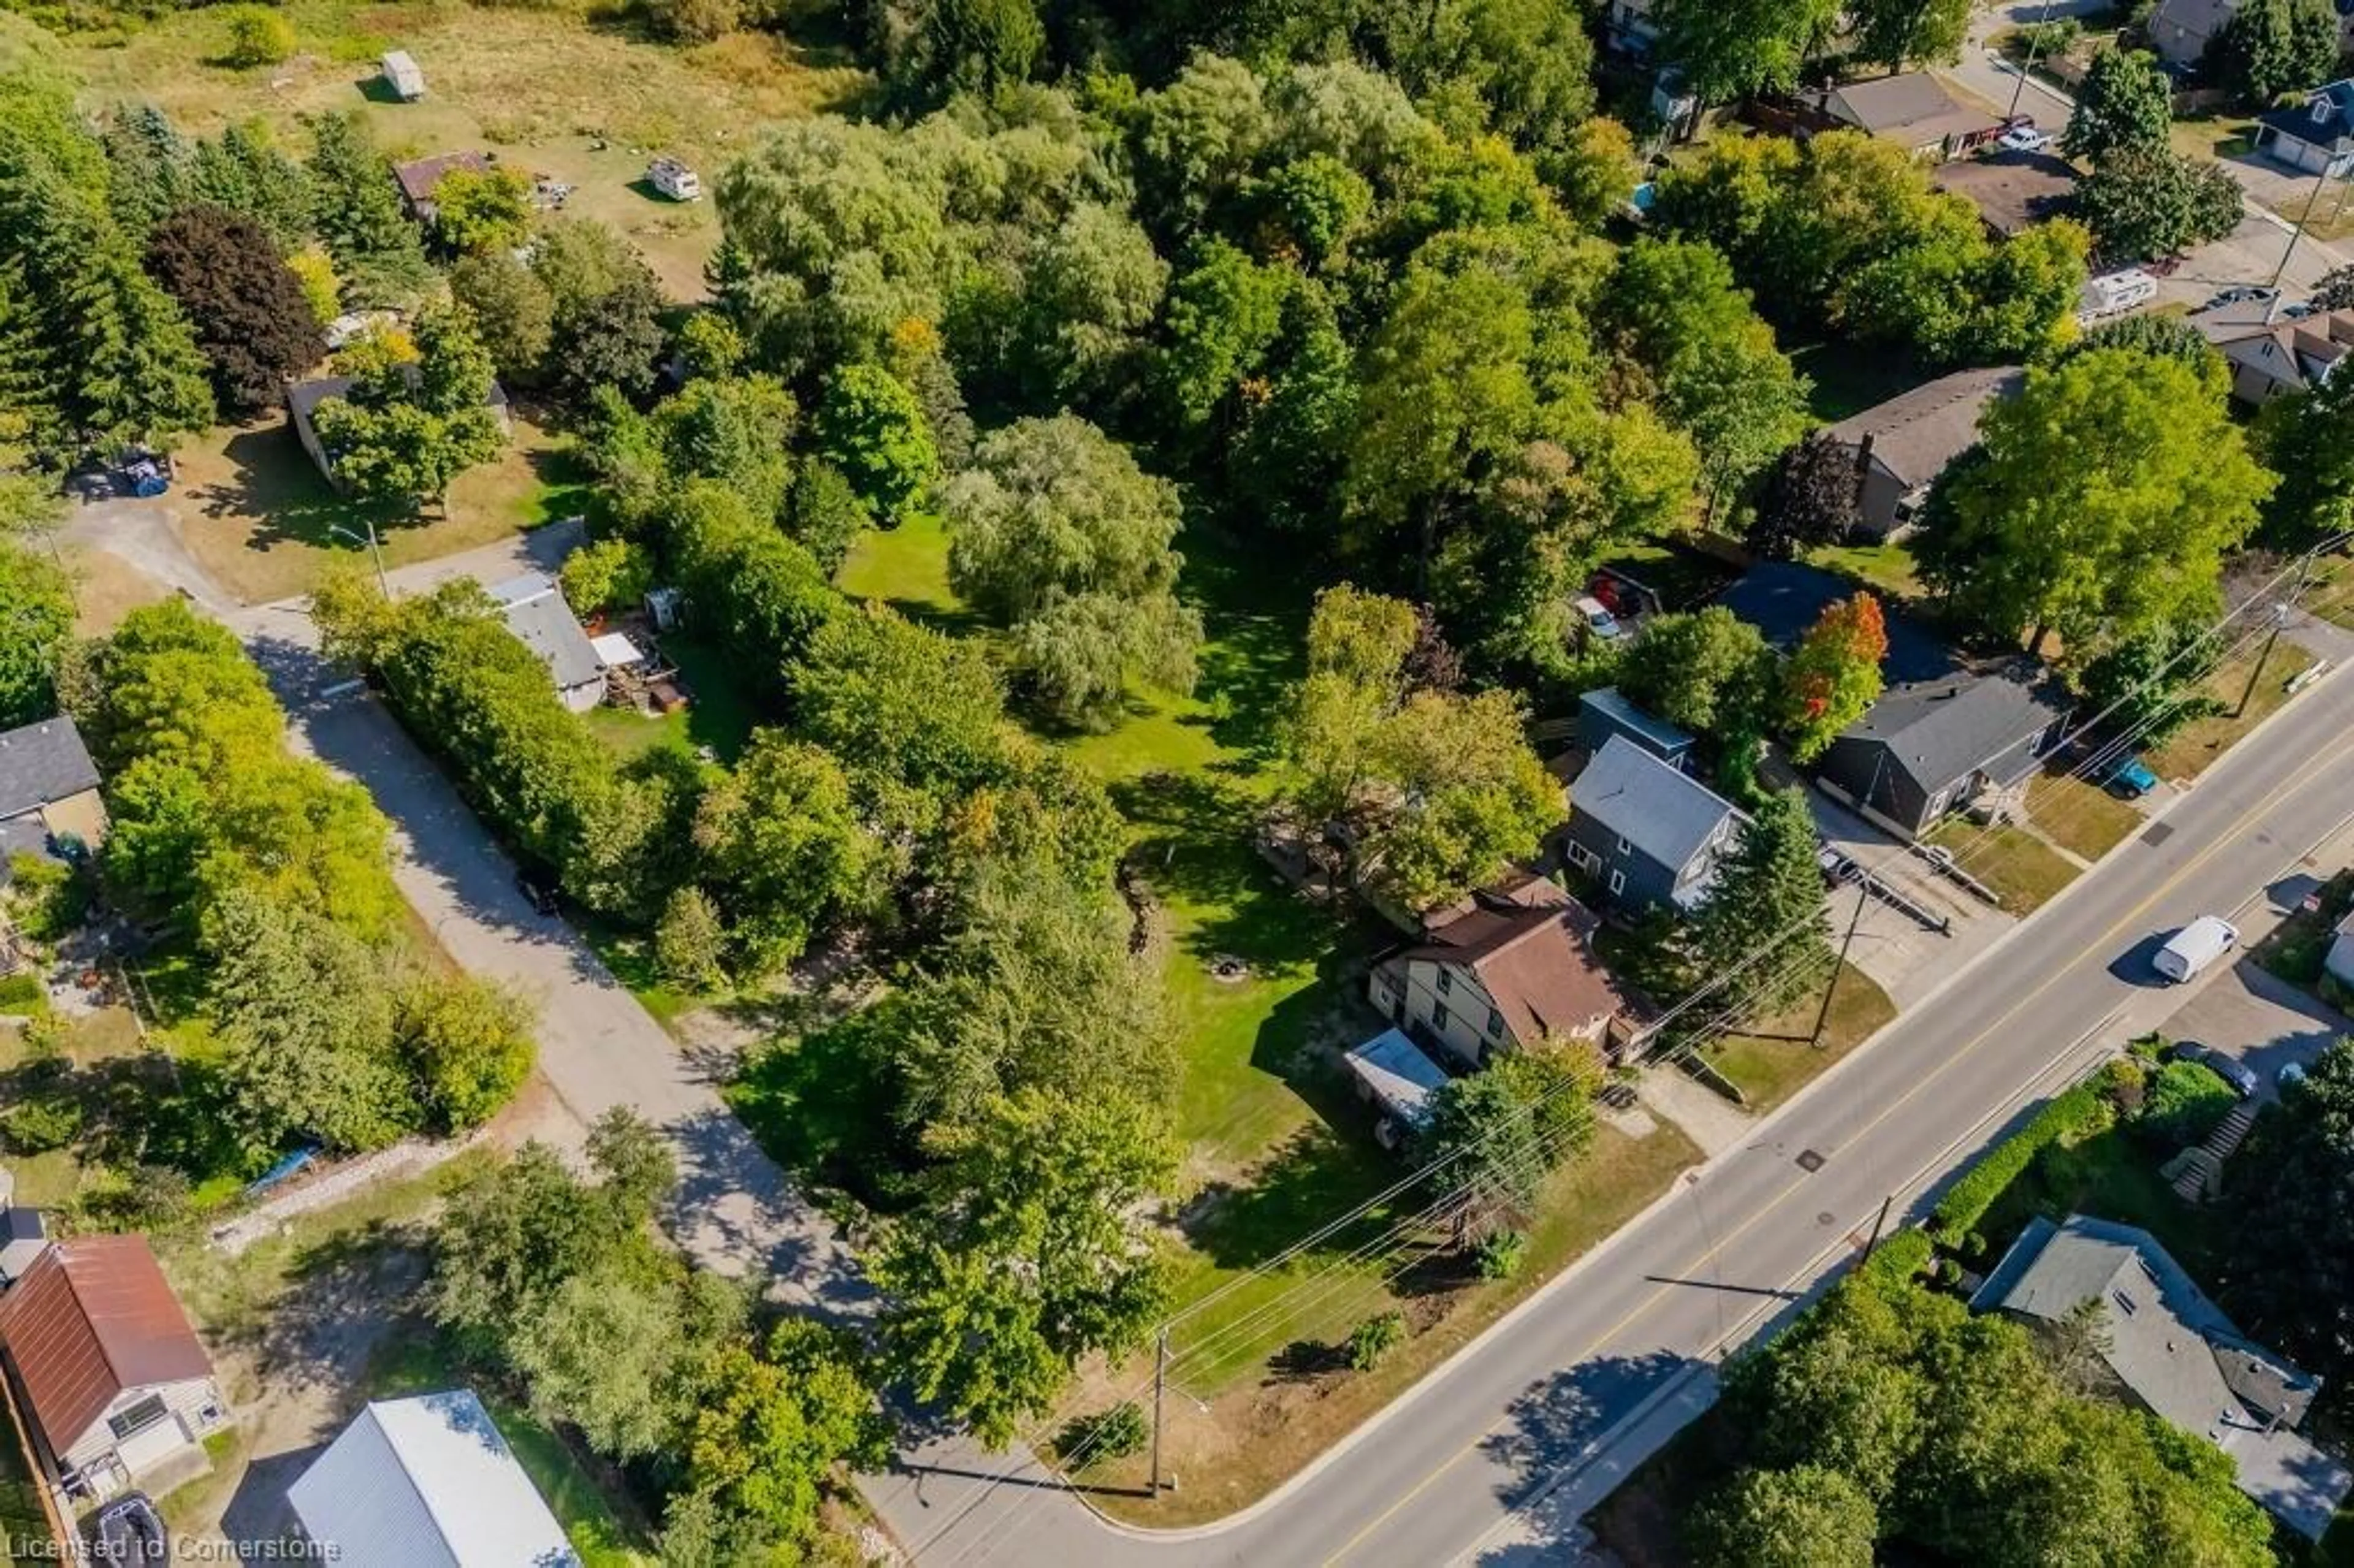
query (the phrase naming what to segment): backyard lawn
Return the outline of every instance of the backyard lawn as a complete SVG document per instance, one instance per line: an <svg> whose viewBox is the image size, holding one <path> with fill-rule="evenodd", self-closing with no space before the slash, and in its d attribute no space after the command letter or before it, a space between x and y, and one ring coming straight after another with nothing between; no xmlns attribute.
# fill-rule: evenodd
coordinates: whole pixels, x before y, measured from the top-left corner
<svg viewBox="0 0 2354 1568"><path fill-rule="evenodd" d="M1890 601L1903 602L1920 599L1924 592L1913 555L1902 542L1818 547L1806 557L1810 564L1859 581Z"/></svg>
<svg viewBox="0 0 2354 1568"><path fill-rule="evenodd" d="M179 482L163 504L172 510L182 542L204 570L228 593L248 603L268 602L308 592L327 560L367 560L366 528L374 521L387 567L398 567L474 548L583 510L587 490L557 437L518 414L510 444L498 461L471 470L457 480L445 505L419 514L342 495L327 483L282 418L213 430L175 453Z"/></svg>
<svg viewBox="0 0 2354 1568"><path fill-rule="evenodd" d="M1956 818L1948 818L1924 836L1923 842L1952 851L1959 869L1994 890L2005 913L2023 917L2057 895L2079 874L2077 867L2032 833L2009 823L1988 828Z"/></svg>
<svg viewBox="0 0 2354 1568"><path fill-rule="evenodd" d="M294 26L301 52L282 64L245 70L218 67L228 25L226 9L189 7L142 26L124 41L93 37L70 51L94 106L128 99L157 104L185 131L206 133L253 117L292 137L302 114L360 109L384 149L401 159L472 148L576 187L565 213L610 222L631 238L676 298L702 297L702 268L718 237L713 203L670 203L644 182L645 163L657 151L681 156L710 180L752 143L760 124L844 104L864 89L864 74L766 31L745 31L707 45L683 48L646 42L633 25L586 24L574 6L369 4L350 0L292 0L280 8ZM394 47L408 49L427 75L430 93L419 102L399 103L376 83L377 57Z"/></svg>
<svg viewBox="0 0 2354 1568"><path fill-rule="evenodd" d="M1810 381L1809 411L1818 421L1829 424L1882 403L1926 381L1931 374L1902 353L1879 345L1869 346L1834 340L1785 345L1795 368Z"/></svg>

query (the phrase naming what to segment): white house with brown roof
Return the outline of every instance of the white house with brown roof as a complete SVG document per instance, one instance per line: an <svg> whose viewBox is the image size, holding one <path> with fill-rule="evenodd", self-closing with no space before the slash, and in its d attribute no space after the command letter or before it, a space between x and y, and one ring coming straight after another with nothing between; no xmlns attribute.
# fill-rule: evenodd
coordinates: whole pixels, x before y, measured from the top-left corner
<svg viewBox="0 0 2354 1568"><path fill-rule="evenodd" d="M1599 922L1592 913L1555 885L1532 874L1522 873L1429 917L1422 940L1389 955L1374 966L1368 979L1368 996L1373 1006L1425 1049L1442 1049L1465 1066L1477 1066L1498 1052L1529 1046L1549 1037L1581 1040L1608 1048L1615 1028L1634 1011L1634 1001L1600 962L1589 941Z"/></svg>
<svg viewBox="0 0 2354 1568"><path fill-rule="evenodd" d="M157 1490L159 1476L176 1482L208 1468L202 1439L228 1424L229 1413L207 1356L143 1235L91 1235L55 1243L0 1299L0 1361L18 1408L26 1414L44 1468L71 1494L102 1499L138 1484Z"/></svg>
<svg viewBox="0 0 2354 1568"><path fill-rule="evenodd" d="M2279 397L2309 389L2333 372L2354 346L2354 310L2344 310L2296 318L2283 316L2271 320L2273 301L2256 300L2200 312L2188 320L2220 351L2232 368L2233 397L2249 406L2260 406Z"/></svg>

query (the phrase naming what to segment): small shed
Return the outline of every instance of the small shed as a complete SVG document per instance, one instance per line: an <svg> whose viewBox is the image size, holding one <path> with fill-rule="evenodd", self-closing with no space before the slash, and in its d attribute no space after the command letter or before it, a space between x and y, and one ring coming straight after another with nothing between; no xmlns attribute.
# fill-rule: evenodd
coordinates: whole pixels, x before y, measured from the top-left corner
<svg viewBox="0 0 2354 1568"><path fill-rule="evenodd" d="M1435 1096L1449 1082L1447 1074L1398 1029L1393 1028L1346 1053L1344 1060L1363 1098L1384 1112L1383 1142L1394 1145L1403 1134L1418 1129L1429 1120Z"/></svg>
<svg viewBox="0 0 2354 1568"><path fill-rule="evenodd" d="M663 196L679 201L699 200L704 194L699 176L695 170L678 159L665 155L654 158L649 164L646 177Z"/></svg>
<svg viewBox="0 0 2354 1568"><path fill-rule="evenodd" d="M427 93L423 71L406 50L396 49L386 52L380 58L381 78L399 101L412 102L420 99Z"/></svg>

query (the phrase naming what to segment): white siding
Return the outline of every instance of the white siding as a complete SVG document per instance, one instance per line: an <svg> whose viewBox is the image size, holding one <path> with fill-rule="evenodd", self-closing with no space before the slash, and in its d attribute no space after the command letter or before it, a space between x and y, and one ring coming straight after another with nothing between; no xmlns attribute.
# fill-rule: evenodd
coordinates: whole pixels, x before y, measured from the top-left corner
<svg viewBox="0 0 2354 1568"><path fill-rule="evenodd" d="M167 1384L144 1386L125 1392L69 1446L57 1453L61 1471L69 1477L79 1471L87 1472L94 1489L111 1489L111 1458L121 1443L108 1424L108 1419L154 1395L162 1395L168 1412L165 1421L177 1421L185 1440L175 1446L187 1446L199 1441L206 1434L225 1424L226 1408L214 1380L202 1377ZM213 1411L216 1419L206 1420L207 1410Z"/></svg>

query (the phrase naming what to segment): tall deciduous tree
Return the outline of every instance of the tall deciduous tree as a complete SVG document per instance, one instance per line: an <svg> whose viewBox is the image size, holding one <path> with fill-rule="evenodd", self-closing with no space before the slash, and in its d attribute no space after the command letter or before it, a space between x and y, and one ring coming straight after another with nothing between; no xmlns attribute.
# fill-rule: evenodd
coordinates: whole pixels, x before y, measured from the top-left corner
<svg viewBox="0 0 2354 1568"><path fill-rule="evenodd" d="M1066 415L1049 420L1023 420L991 435L944 493L941 505L952 529L950 580L967 600L1041 646L1026 664L1051 707L1083 722L1116 705L1122 684L1118 673L1133 666L1165 686L1190 690L1201 632L1198 613L1176 602L1173 590L1182 557L1171 546L1181 519L1175 485L1142 471L1126 450L1084 420ZM1062 661L1084 639L1109 654Z"/></svg>
<svg viewBox="0 0 2354 1568"><path fill-rule="evenodd" d="M220 207L198 205L183 207L158 222L148 236L146 263L149 271L180 303L194 325L197 345L210 366L212 387L221 407L234 417L248 418L280 404L286 382L319 362L326 349L300 282L259 224Z"/></svg>
<svg viewBox="0 0 2354 1568"><path fill-rule="evenodd" d="M504 438L489 402L493 383L492 362L464 306L450 302L419 312L413 327L418 356L414 366L390 361L358 379L347 396L320 404L313 419L336 478L364 496L416 503L428 498L441 502L459 473L497 456Z"/></svg>
<svg viewBox="0 0 2354 1568"><path fill-rule="evenodd" d="M627 240L608 226L584 219L549 225L540 237L531 266L550 296L553 340L563 346L545 377L551 391L575 401L584 401L599 388L610 387L635 397L652 387L664 340L661 316L667 305L658 280Z"/></svg>
<svg viewBox="0 0 2354 1568"><path fill-rule="evenodd" d="M1958 57L1966 37L1973 9L1969 0L1863 0L1849 11L1860 53L1896 72L1909 63L1950 62Z"/></svg>
<svg viewBox="0 0 2354 1568"><path fill-rule="evenodd" d="M400 1049L415 1079L417 1097L435 1129L444 1134L465 1131L482 1124L506 1104L529 1073L535 1054L532 1010L520 996L485 982L463 977L424 979L405 988L398 1000L395 1027Z"/></svg>
<svg viewBox="0 0 2354 1568"><path fill-rule="evenodd" d="M1780 723L1790 738L1793 758L1803 765L1819 757L1834 738L1868 710L1882 691L1882 667L1889 644L1882 609L1875 596L1861 592L1828 607L1793 652L1782 672Z"/></svg>
<svg viewBox="0 0 2354 1568"><path fill-rule="evenodd" d="M452 295L472 312L483 342L500 376L521 384L538 376L553 339L553 300L532 269L503 250L462 256L448 274Z"/></svg>
<svg viewBox="0 0 2354 1568"><path fill-rule="evenodd" d="M49 715L56 708L54 681L58 658L72 639L76 611L72 583L60 567L5 537L0 535L0 729L12 728Z"/></svg>
<svg viewBox="0 0 2354 1568"><path fill-rule="evenodd" d="M894 1228L869 1263L872 1276L892 1303L882 1330L888 1357L919 1398L940 1404L995 1447L1010 1441L1020 1420L1046 1411L1080 1357L1130 1349L1166 1301L1165 1273L1139 1207L1175 1178L1179 1152L1175 1141L1149 1112L1118 1096L1023 1093L993 1101L971 1123L938 1128L927 1142L936 1161L928 1204Z"/></svg>
<svg viewBox="0 0 2354 1568"><path fill-rule="evenodd" d="M433 188L435 234L442 246L459 255L514 249L528 236L531 210L531 187L520 171L503 166L486 170L453 169L442 175Z"/></svg>
<svg viewBox="0 0 2354 1568"><path fill-rule="evenodd" d="M2341 52L2340 20L2332 0L2249 0L2234 8L2211 43L2208 65L2213 76L2245 103L2265 109L2286 93L2318 87L2329 79Z"/></svg>
<svg viewBox="0 0 2354 1568"><path fill-rule="evenodd" d="M2035 650L2056 630L2078 659L2213 602L2223 553L2247 538L2274 480L2249 456L2243 438L2198 371L2178 360L2111 348L2085 354L2054 369L2033 371L2019 396L1990 407L1981 422L1984 460L1956 467L1933 500L1938 524L1926 530L1920 548L1924 577L1967 620L2007 641L2024 634Z"/></svg>
<svg viewBox="0 0 2354 1568"><path fill-rule="evenodd" d="M2092 231L2104 256L2115 260L2161 258L2231 234L2240 222L2246 206L2243 189L2228 172L2210 162L2183 155L2162 146L2120 148L2105 154L2078 190L2078 212Z"/></svg>
<svg viewBox="0 0 2354 1568"><path fill-rule="evenodd" d="M1771 683L1774 657L1757 630L1719 605L1693 612L1673 612L1648 618L1622 660L1618 684L1631 701L1683 729L1723 737L1762 735L1765 723L1765 704Z"/></svg>
<svg viewBox="0 0 2354 1568"><path fill-rule="evenodd" d="M1708 1501L1690 1525L1696 1554L1705 1568L1872 1568L1881 1522L1872 1502L1846 1473L1824 1467L1802 1464L1788 1469L1744 1469Z"/></svg>
<svg viewBox="0 0 2354 1568"><path fill-rule="evenodd" d="M1757 496L1746 542L1753 552L1768 560L1790 560L1809 548L1839 543L1858 523L1860 481L1856 456L1842 441L1819 429L1787 449L1770 469Z"/></svg>
<svg viewBox="0 0 2354 1568"><path fill-rule="evenodd" d="M2062 138L2062 149L2072 158L2100 160L2126 149L2161 150L2167 146L2171 116L2170 89L2154 57L2144 52L2110 48L2095 54L2077 90L2075 106Z"/></svg>
<svg viewBox="0 0 2354 1568"><path fill-rule="evenodd" d="M769 730L757 732L732 772L705 791L694 831L704 882L718 891L718 903L727 913L739 972L764 975L800 954L814 929L838 913L857 908L876 860L876 847L858 821L842 768L829 753Z"/></svg>
<svg viewBox="0 0 2354 1568"><path fill-rule="evenodd" d="M2354 1182L2354 1040L2341 1039L2311 1062L2304 1081L2285 1090L2277 1113L2264 1118L2235 1162L2234 1187L2246 1206L2232 1227L2223 1268L2225 1298L2241 1322L2317 1372L2334 1379L2354 1374L2354 1209L2338 1199Z"/></svg>
<svg viewBox="0 0 2354 1568"><path fill-rule="evenodd" d="M1818 832L1803 792L1794 789L1767 795L1741 828L1735 849L1720 866L1717 880L1691 932L1694 948L1706 972L1722 975L1742 972L1736 986L1756 1010L1768 1012L1810 991L1829 975L1832 959L1828 939L1827 895L1818 858ZM1762 948L1769 951L1745 971L1739 968Z"/></svg>
<svg viewBox="0 0 2354 1568"><path fill-rule="evenodd" d="M2260 415L2257 429L2258 450L2281 481L2264 510L2264 533L2268 541L2287 548L2300 548L2354 527L2354 376L2331 376L2298 394L2269 403Z"/></svg>
<svg viewBox="0 0 2354 1568"><path fill-rule="evenodd" d="M1459 1245L1523 1219L1537 1202L1546 1177L1576 1157L1590 1141L1595 1125L1593 1097L1603 1082L1602 1064L1592 1047L1579 1042L1543 1042L1500 1057L1477 1073L1448 1082L1434 1099L1429 1121L1419 1134L1415 1150L1420 1162L1445 1165L1444 1186L1452 1192Z"/></svg>
<svg viewBox="0 0 2354 1568"><path fill-rule="evenodd" d="M879 523L895 525L907 509L918 502L938 475L938 459L915 394L891 372L875 364L844 366L832 376L817 413L814 430L826 459L845 477Z"/></svg>
<svg viewBox="0 0 2354 1568"><path fill-rule="evenodd" d="M1750 93L1787 90L1798 85L1805 63L1829 42L1840 15L1836 0L1661 0L1653 14L1660 33L1660 57L1680 66L1691 90L1705 103L1722 103Z"/></svg>

